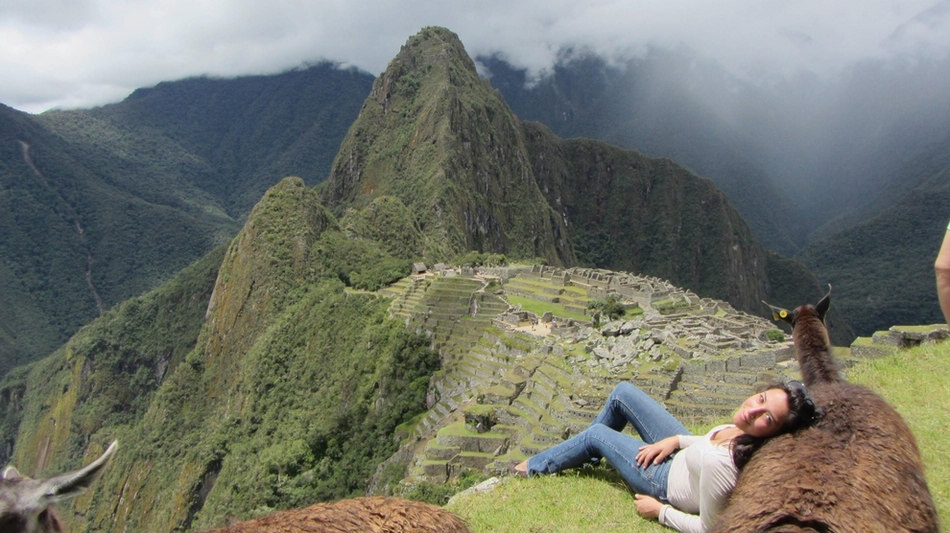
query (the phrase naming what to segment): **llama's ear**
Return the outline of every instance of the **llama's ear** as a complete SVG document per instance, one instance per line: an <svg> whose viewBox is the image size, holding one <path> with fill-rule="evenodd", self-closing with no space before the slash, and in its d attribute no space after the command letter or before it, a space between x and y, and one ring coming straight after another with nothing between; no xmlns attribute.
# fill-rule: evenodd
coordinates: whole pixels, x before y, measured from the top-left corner
<svg viewBox="0 0 950 533"><path fill-rule="evenodd" d="M103 468L117 449L117 441L113 441L106 451L98 458L88 465L78 470L66 473L44 480L40 486L40 496L49 502L62 500L76 496L81 493L95 481L101 473Z"/></svg>
<svg viewBox="0 0 950 533"><path fill-rule="evenodd" d="M17 478L21 478L23 477L15 467L11 465L6 467L2 472L2 475L0 475L0 479L8 479L6 480Z"/></svg>
<svg viewBox="0 0 950 533"><path fill-rule="evenodd" d="M762 300L762 303L769 307L772 313L772 317L774 321L784 320L792 325L794 322L794 320L791 313L787 309L776 307Z"/></svg>
<svg viewBox="0 0 950 533"><path fill-rule="evenodd" d="M830 283L828 286L828 291L824 297L816 304L815 308L819 318L823 321L826 314L829 308L830 304L831 291L832 287Z"/></svg>

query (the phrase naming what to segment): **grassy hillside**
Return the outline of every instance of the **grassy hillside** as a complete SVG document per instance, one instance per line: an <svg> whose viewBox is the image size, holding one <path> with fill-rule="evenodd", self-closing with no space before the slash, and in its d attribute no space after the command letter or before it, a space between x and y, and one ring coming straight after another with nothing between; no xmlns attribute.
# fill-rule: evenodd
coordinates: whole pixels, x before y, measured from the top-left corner
<svg viewBox="0 0 950 533"><path fill-rule="evenodd" d="M446 506L463 517L474 532L534 532L551 531L580 532L595 531L601 532L628 531L649 533L670 531L654 522L642 519L637 514L632 502L632 494L622 480L605 466L545 477L526 479L509 479L493 490L459 497ZM950 385L947 380L950 370L950 342L919 347L856 366L850 370L848 379L871 387L891 403L906 420L916 437L926 469L925 473L943 525L950 519L950 458L945 452L944 440L950 429ZM690 428L702 432L709 424L701 424ZM922 396L919 391L929 391Z"/></svg>

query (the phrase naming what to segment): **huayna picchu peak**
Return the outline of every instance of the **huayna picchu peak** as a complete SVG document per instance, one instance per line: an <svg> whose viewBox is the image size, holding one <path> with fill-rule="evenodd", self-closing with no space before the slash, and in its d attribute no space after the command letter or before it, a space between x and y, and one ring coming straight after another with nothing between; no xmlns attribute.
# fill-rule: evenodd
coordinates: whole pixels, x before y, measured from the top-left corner
<svg viewBox="0 0 950 533"><path fill-rule="evenodd" d="M454 34L442 28L428 28L411 38L376 81L357 118L344 139L324 189L325 203L340 215L348 207L359 207L379 196L393 196L407 206L426 239L424 255L439 260L473 250L510 254L516 257L538 258L558 264L575 262L563 221L548 205L535 180L525 148L522 128L498 93L477 75L475 66Z"/></svg>

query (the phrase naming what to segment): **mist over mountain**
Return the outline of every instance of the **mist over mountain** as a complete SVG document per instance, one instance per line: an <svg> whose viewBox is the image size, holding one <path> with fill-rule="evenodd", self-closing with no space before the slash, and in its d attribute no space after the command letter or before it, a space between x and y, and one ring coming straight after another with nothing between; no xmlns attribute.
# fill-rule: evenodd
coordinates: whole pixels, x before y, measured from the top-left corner
<svg viewBox="0 0 950 533"><path fill-rule="evenodd" d="M712 180L724 191L765 245L788 254L802 244L801 231L787 221L792 219L791 204L748 149L747 132L722 116L723 108L710 102L711 98L731 96L731 89L740 83L711 65L697 61L693 55L657 50L625 65L612 65L600 57L583 54L567 54L548 77L529 84L525 71L516 70L497 58L480 58L490 80L502 92L520 119L542 121L561 137L587 137L634 149L651 156L669 158Z"/></svg>
<svg viewBox="0 0 950 533"><path fill-rule="evenodd" d="M946 137L950 113L950 56L923 60L903 56L860 63L835 77L801 75L763 83L737 77L694 51L651 49L642 58L614 63L582 51L567 51L549 75L535 80L496 57L479 58L484 74L492 80L521 119L542 121L562 137L594 137L657 157L669 157L717 183L744 216L759 239L773 249L789 255L824 233L823 224L872 204L883 186L896 178L905 162L925 150L935 148Z"/></svg>
<svg viewBox="0 0 950 533"><path fill-rule="evenodd" d="M839 296L837 302L858 335L865 335L901 323L941 323L945 320L935 296L934 281L934 259L946 232L947 208L950 203L950 135L933 149L927 150L908 160L895 171L893 179L884 186L874 202L849 216L827 222L827 235L810 243L796 257L811 270L835 285Z"/></svg>

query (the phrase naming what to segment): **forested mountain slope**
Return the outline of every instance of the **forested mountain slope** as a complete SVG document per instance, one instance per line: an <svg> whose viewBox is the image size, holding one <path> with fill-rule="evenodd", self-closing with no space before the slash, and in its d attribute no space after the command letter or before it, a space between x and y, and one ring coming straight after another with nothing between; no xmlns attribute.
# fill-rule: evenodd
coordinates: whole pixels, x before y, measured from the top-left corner
<svg viewBox="0 0 950 533"><path fill-rule="evenodd" d="M122 301L152 288L233 235L262 192L286 175L301 175L311 184L325 179L341 138L373 81L370 75L325 64L273 76L254 76L230 80L199 78L167 83L137 91L121 103L88 110L55 111L33 116L4 107L0 112L0 170L4 207L0 215L0 314L0 375L12 366L50 353L85 323Z"/></svg>
<svg viewBox="0 0 950 533"><path fill-rule="evenodd" d="M828 229L826 237L809 245L796 257L822 279L834 284L839 295L838 308L849 317L856 333L864 336L895 324L940 323L944 321L935 293L934 260L946 233L950 210L950 137L907 162L883 191L879 199L856 216L840 222L836 230Z"/></svg>
<svg viewBox="0 0 950 533"><path fill-rule="evenodd" d="M0 375L14 365L50 353L81 326L115 304L157 285L232 235L238 224L211 198L181 180L183 175L209 175L209 169L169 143L151 144L154 154L144 155L140 146L130 152L117 152L114 146L105 147L90 138L65 135L36 118L8 108L0 108L0 255L0 315ZM115 129L103 124L97 133L105 135L116 133ZM165 161L157 169L149 159Z"/></svg>

